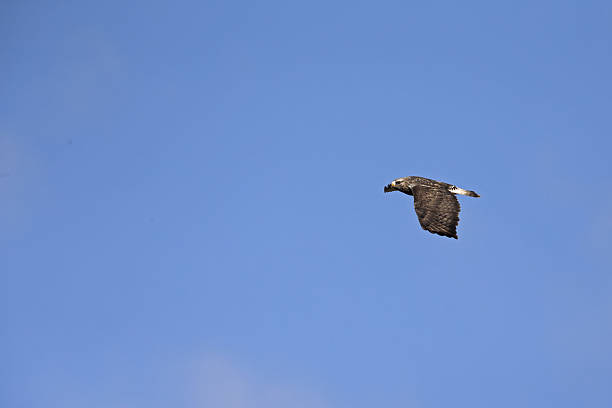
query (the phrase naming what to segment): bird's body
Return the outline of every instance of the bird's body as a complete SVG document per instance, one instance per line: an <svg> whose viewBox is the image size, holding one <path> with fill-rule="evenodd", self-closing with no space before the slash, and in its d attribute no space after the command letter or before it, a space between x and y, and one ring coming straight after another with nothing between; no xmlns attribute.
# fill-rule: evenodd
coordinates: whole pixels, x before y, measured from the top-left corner
<svg viewBox="0 0 612 408"><path fill-rule="evenodd" d="M477 193L473 191L463 189L447 183L415 176L400 178L395 180L384 188L384 192L399 191L414 196L414 206L420 223L422 228L432 233L457 239L456 229L459 219L460 205L455 195L458 194L474 197L480 197Z"/></svg>

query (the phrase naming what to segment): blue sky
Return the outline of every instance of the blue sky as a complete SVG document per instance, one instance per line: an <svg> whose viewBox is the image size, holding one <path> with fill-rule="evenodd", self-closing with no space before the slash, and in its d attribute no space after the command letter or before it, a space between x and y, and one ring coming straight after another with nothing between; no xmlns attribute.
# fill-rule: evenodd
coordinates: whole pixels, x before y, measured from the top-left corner
<svg viewBox="0 0 612 408"><path fill-rule="evenodd" d="M612 125L612 4L603 1L337 2L151 2L3 2L0 13L0 175L0 358L0 405L15 407L352 407L612 407L612 167L610 160ZM482 199L463 198L458 241L421 231L409 196L382 193L384 184L407 174L436 178L479 192Z"/></svg>

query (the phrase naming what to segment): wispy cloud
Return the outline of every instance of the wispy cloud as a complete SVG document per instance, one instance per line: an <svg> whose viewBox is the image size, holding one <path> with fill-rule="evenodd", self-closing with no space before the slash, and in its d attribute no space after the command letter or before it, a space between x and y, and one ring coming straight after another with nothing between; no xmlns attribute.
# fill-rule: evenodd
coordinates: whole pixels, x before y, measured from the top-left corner
<svg viewBox="0 0 612 408"><path fill-rule="evenodd" d="M322 408L330 406L320 395L299 385L283 381L273 380L266 376L243 368L227 359L217 355L207 355L198 365L193 386L195 397L194 405L198 407L237 408Z"/></svg>

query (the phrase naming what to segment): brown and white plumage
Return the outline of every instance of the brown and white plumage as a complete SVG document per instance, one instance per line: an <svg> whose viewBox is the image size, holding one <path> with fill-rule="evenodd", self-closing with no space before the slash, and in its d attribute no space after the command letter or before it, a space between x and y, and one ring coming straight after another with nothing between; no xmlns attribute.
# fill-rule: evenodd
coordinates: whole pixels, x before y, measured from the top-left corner
<svg viewBox="0 0 612 408"><path fill-rule="evenodd" d="M459 219L460 206L455 194L459 194L474 197L479 197L479 195L473 191L463 189L453 185L421 177L412 176L401 178L395 180L384 188L384 192L399 191L414 196L414 205L416 213L422 228L432 233L447 237L458 238L456 231Z"/></svg>

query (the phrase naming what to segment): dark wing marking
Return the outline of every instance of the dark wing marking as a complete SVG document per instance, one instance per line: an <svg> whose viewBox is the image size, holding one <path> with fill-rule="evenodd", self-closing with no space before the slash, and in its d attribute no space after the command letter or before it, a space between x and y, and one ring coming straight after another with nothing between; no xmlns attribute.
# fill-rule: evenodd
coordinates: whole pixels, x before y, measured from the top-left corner
<svg viewBox="0 0 612 408"><path fill-rule="evenodd" d="M414 196L414 206L420 223L423 229L433 233L457 239L456 227L458 226L460 207L459 202L453 194L446 190L417 185L411 188Z"/></svg>

